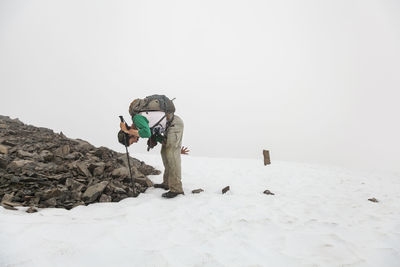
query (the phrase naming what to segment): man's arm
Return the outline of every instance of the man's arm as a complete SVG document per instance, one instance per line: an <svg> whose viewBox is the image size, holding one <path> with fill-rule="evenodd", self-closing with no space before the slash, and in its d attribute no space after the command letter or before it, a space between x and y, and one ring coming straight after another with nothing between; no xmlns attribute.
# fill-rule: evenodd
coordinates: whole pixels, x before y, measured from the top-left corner
<svg viewBox="0 0 400 267"><path fill-rule="evenodd" d="M121 130L130 135L143 138L150 138L151 136L151 132L149 127L148 120L143 116L139 115L135 115L133 119L134 124L132 124L132 127L128 130L125 124L120 122L120 126Z"/></svg>
<svg viewBox="0 0 400 267"><path fill-rule="evenodd" d="M125 123L123 122L121 122L120 125L121 130L130 135L134 136L139 137L139 133L138 130L136 130L132 128L128 130L126 127Z"/></svg>

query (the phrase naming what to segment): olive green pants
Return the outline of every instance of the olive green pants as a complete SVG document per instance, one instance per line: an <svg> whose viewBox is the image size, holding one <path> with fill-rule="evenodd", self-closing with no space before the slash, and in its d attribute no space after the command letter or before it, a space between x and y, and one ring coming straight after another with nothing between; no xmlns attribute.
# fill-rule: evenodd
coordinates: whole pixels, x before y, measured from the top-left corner
<svg viewBox="0 0 400 267"><path fill-rule="evenodd" d="M184 125L182 119L175 115L173 120L170 125L168 129L166 143L162 145L161 152L162 159L164 167L163 184L168 185L170 191L178 193L184 192L183 191L181 179L181 148L183 135Z"/></svg>

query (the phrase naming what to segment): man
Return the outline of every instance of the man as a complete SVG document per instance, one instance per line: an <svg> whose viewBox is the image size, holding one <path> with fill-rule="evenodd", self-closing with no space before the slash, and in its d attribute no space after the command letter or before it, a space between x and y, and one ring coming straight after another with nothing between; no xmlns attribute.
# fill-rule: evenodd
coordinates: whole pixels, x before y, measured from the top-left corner
<svg viewBox="0 0 400 267"><path fill-rule="evenodd" d="M153 111L149 112L144 112L134 115L132 119L133 123L129 130L124 123L120 122L120 129L129 135L129 145L138 142L139 138L150 138L149 142L158 142L162 144L161 155L164 167L163 182L160 184L154 184L154 188L162 188L169 191L163 194L162 197L169 198L173 198L180 194L184 194L181 179L181 154L188 154L189 150L185 147L181 147L183 134L184 125L182 119L176 115L168 122L164 112ZM157 124L157 123L166 130L164 136L157 134L152 134L150 128Z"/></svg>

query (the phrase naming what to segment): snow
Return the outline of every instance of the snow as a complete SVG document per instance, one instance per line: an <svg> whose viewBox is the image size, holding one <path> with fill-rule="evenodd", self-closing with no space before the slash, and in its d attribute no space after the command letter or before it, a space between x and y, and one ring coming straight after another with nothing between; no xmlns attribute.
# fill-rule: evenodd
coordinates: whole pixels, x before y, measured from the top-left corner
<svg viewBox="0 0 400 267"><path fill-rule="evenodd" d="M205 158L182 156L184 195L171 199L160 198L164 190L151 188L137 198L129 198L117 203L100 203L75 208L69 211L62 209L42 209L33 214L25 213L26 208L20 207L17 212L0 208L0 266L175 266L389 266L400 266L400 174L357 172L334 167L288 162L274 162L268 166L263 166L262 160ZM161 158L157 155L133 155L138 158L162 170ZM202 188L206 191L199 194L191 194L192 189ZM228 185L232 189L225 194L221 194L222 188ZM161 182L162 175L149 177L156 182ZM276 195L268 195L261 193L267 189ZM378 204L367 200L373 197L378 198Z"/></svg>

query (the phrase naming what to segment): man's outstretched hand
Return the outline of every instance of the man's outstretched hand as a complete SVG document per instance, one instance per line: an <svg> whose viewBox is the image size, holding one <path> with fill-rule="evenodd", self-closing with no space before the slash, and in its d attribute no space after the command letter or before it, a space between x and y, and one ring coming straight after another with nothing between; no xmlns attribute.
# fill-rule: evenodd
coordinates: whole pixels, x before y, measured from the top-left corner
<svg viewBox="0 0 400 267"><path fill-rule="evenodd" d="M181 150L181 154L184 155L188 155L190 151L190 150L187 149L189 148L182 146Z"/></svg>

